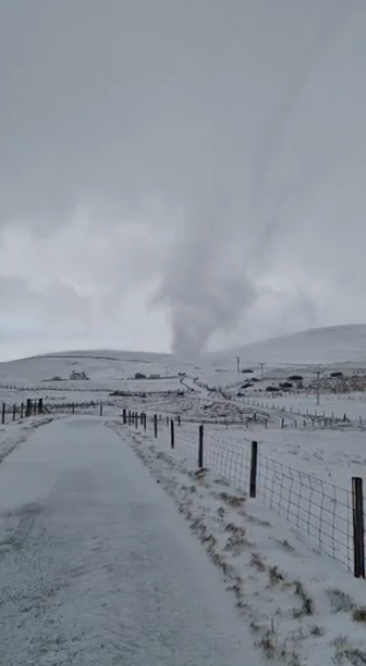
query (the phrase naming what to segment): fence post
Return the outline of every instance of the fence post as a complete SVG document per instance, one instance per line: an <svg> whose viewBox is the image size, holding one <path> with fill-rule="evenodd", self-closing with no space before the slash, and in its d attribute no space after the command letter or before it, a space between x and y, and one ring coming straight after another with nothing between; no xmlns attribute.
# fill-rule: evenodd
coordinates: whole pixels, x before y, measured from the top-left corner
<svg viewBox="0 0 366 666"><path fill-rule="evenodd" d="M364 533L363 493L363 479L359 477L352 477L352 489L353 511L353 531L354 553L354 576L357 578L365 578L365 556Z"/></svg>
<svg viewBox="0 0 366 666"><path fill-rule="evenodd" d="M181 425L181 415L178 415L177 417L177 421L179 428Z"/></svg>
<svg viewBox="0 0 366 666"><path fill-rule="evenodd" d="M100 403L100 416L103 416L103 403Z"/></svg>
<svg viewBox="0 0 366 666"><path fill-rule="evenodd" d="M12 420L15 421L16 419L16 404L13 405Z"/></svg>
<svg viewBox="0 0 366 666"><path fill-rule="evenodd" d="M158 436L158 418L156 413L154 416L154 437L157 438Z"/></svg>
<svg viewBox="0 0 366 666"><path fill-rule="evenodd" d="M144 430L146 433L147 427L147 415L145 411L143 414L143 424Z"/></svg>
<svg viewBox="0 0 366 666"><path fill-rule="evenodd" d="M20 418L23 419L24 415L24 403L21 403L20 414Z"/></svg>
<svg viewBox="0 0 366 666"><path fill-rule="evenodd" d="M30 417L31 416L32 408L32 404L31 399L27 399L26 408L26 417Z"/></svg>
<svg viewBox="0 0 366 666"><path fill-rule="evenodd" d="M258 454L258 441L253 441L251 445L251 453L250 476L250 498L256 498L257 478Z"/></svg>
<svg viewBox="0 0 366 666"><path fill-rule="evenodd" d="M2 424L5 424L5 417L6 409L6 405L4 402L2 405L2 416L1 420Z"/></svg>
<svg viewBox="0 0 366 666"><path fill-rule="evenodd" d="M198 466L201 470L204 466L204 425L200 425L199 428L199 436L198 457Z"/></svg>
<svg viewBox="0 0 366 666"><path fill-rule="evenodd" d="M174 419L171 419L170 424L171 443L171 449L174 449L175 445L175 429Z"/></svg>
<svg viewBox="0 0 366 666"><path fill-rule="evenodd" d="M135 412L135 428L138 429L139 421L138 416L138 412Z"/></svg>
<svg viewBox="0 0 366 666"><path fill-rule="evenodd" d="M125 408L124 407L122 415L123 419L123 425L126 425L127 423L127 413Z"/></svg>

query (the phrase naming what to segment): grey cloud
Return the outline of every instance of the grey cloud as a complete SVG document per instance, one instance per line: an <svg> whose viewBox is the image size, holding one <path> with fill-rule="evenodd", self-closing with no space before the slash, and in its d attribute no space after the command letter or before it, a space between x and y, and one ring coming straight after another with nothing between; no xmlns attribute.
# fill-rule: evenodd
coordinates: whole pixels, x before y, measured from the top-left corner
<svg viewBox="0 0 366 666"><path fill-rule="evenodd" d="M0 287L9 315L37 320L46 337L54 322L67 336L71 329L96 340L109 329L112 338L128 328L127 316L131 317L131 343L144 320L146 347L157 345L157 328L149 339L149 322L159 321L161 340L183 354L196 353L217 341L230 344L296 327L358 318L366 276L359 246L354 253L350 237L361 233L363 204L364 123L366 96L363 68L366 14L361 0L158 0L113 0L13 1L0 1L0 145ZM344 302L334 295L335 284ZM86 215L74 213L85 206Z"/></svg>

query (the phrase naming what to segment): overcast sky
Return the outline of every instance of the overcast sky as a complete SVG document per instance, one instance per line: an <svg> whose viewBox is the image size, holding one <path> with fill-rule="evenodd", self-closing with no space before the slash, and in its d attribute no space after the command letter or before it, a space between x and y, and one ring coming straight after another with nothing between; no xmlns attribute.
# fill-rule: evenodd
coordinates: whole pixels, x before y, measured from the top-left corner
<svg viewBox="0 0 366 666"><path fill-rule="evenodd" d="M0 0L0 359L46 351L79 348L113 348L194 353L204 348L235 345L303 328L330 324L366 322L366 0L61 0Z"/></svg>

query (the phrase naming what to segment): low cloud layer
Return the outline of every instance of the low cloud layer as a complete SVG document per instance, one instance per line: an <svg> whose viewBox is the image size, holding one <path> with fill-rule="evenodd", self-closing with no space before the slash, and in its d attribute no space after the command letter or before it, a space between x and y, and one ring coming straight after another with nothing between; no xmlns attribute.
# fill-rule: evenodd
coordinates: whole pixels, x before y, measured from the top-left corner
<svg viewBox="0 0 366 666"><path fill-rule="evenodd" d="M177 0L122 2L115 0L65 0L62 4L36 0L29 7L4 2L0 27L2 104L0 110L0 353L3 358L52 349L109 346L195 355L204 349L235 345L310 326L364 321L363 303L366 280L363 252L366 234L364 221L366 85L364 79L366 12L362 0L254 0L212 0L182 3Z"/></svg>

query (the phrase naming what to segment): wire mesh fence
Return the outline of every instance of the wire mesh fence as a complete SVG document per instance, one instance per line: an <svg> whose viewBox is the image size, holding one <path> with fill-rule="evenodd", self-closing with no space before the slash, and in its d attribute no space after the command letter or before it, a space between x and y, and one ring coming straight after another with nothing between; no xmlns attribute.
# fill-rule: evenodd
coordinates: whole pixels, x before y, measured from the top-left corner
<svg viewBox="0 0 366 666"><path fill-rule="evenodd" d="M350 478L350 490L344 489L315 476L284 464L263 454L259 443L255 474L255 495L263 504L283 518L313 550L328 556L339 563L350 572L354 572L354 524L353 497ZM253 444L249 439L242 437L243 430L229 433L225 428L205 425L203 465L224 480L228 481L233 487L249 496L253 469ZM174 429L174 455L198 468L199 431L197 426L183 423ZM171 448L171 422L164 419L159 422L158 441L166 448Z"/></svg>
<svg viewBox="0 0 366 666"><path fill-rule="evenodd" d="M257 495L271 509L281 516L312 543L317 550L329 556L343 565L351 572L353 567L353 531L352 492L336 486L321 479L285 465L264 455L259 449L258 464Z"/></svg>

